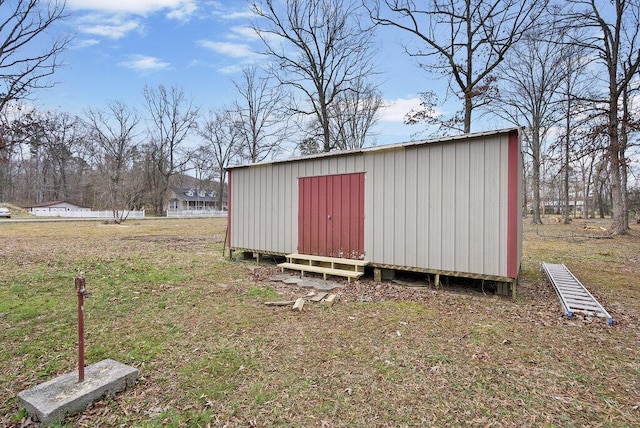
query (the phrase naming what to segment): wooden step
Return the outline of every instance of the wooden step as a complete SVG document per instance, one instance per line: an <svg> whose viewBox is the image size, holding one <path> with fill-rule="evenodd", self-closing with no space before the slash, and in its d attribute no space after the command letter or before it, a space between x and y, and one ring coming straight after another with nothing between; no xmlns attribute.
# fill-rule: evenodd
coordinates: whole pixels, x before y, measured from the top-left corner
<svg viewBox="0 0 640 428"><path fill-rule="evenodd" d="M283 272L285 268L286 269L297 270L301 272L301 276L304 276L304 272L310 272L319 273L323 274L323 277L326 281L327 275L347 277L349 281L352 279L358 278L364 274L362 272L340 269L331 268L314 265L299 264L295 263L285 262L287 263L281 263L276 266L280 267Z"/></svg>
<svg viewBox="0 0 640 428"><path fill-rule="evenodd" d="M293 253L286 256L288 264L289 263L305 266L314 266L318 267L348 271L353 271L363 273L365 268L363 267L370 263L365 260L350 259L344 258L331 257Z"/></svg>
<svg viewBox="0 0 640 428"><path fill-rule="evenodd" d="M289 254L285 257L290 260L301 260L314 261L339 264L359 266L365 266L369 264L369 261L364 260L343 258L311 255L301 254Z"/></svg>

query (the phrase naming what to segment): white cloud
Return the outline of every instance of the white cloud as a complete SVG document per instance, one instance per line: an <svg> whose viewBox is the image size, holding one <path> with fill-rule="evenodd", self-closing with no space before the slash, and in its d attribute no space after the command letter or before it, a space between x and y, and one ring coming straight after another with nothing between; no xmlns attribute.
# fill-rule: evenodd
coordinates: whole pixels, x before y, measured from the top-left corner
<svg viewBox="0 0 640 428"><path fill-rule="evenodd" d="M255 18L255 14L248 10L246 11L242 11L230 12L219 15L227 20L242 19Z"/></svg>
<svg viewBox="0 0 640 428"><path fill-rule="evenodd" d="M412 109L416 109L420 107L420 99L416 97L410 98L398 98L394 100L385 100L384 105L380 110L380 121L389 122L404 122L405 115Z"/></svg>
<svg viewBox="0 0 640 428"><path fill-rule="evenodd" d="M255 18L256 16L247 5L247 2L241 2L245 3L245 7L237 8L239 1L233 2L229 1L223 2L212 0L204 2L205 7L210 8L212 15L221 19L230 20Z"/></svg>
<svg viewBox="0 0 640 428"><path fill-rule="evenodd" d="M218 71L223 74L235 74L240 72L244 69L245 65L241 64L233 64L235 65L231 65L219 68Z"/></svg>
<svg viewBox="0 0 640 428"><path fill-rule="evenodd" d="M131 14L144 15L156 12L167 10L167 18L184 19L185 17L194 13L197 8L195 0L67 0L66 4L69 9L93 11L116 14Z"/></svg>
<svg viewBox="0 0 640 428"><path fill-rule="evenodd" d="M89 39L80 40L76 42L75 43L73 47L76 48L83 48L93 46L101 43L96 39L91 38Z"/></svg>
<svg viewBox="0 0 640 428"><path fill-rule="evenodd" d="M228 36L229 39L237 39L250 41L255 40L259 40L259 36L253 28L246 26L236 26L230 28L231 33Z"/></svg>
<svg viewBox="0 0 640 428"><path fill-rule="evenodd" d="M140 55L132 55L129 61L124 61L119 63L119 65L139 71L153 71L165 69L170 67L170 63L160 61L158 58L150 56Z"/></svg>
<svg viewBox="0 0 640 428"><path fill-rule="evenodd" d="M107 16L96 14L92 14L83 17L79 20L78 27L80 32L114 39L119 39L125 36L129 33L135 30L140 31L142 27L138 21L134 19L129 19L124 17L118 16L107 17Z"/></svg>
<svg viewBox="0 0 640 428"><path fill-rule="evenodd" d="M219 42L208 40L200 40L196 43L200 46L210 50L216 53L235 58L245 58L250 57L255 55L251 50L249 45L245 44L234 43L226 42Z"/></svg>
<svg viewBox="0 0 640 428"><path fill-rule="evenodd" d="M195 1L187 1L178 8L173 9L166 14L167 18L182 21L186 21L196 12L197 8Z"/></svg>

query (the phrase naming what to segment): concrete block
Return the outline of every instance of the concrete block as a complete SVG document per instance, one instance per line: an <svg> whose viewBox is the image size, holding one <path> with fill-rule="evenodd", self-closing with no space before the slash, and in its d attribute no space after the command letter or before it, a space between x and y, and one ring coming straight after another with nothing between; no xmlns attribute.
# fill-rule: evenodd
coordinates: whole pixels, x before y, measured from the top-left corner
<svg viewBox="0 0 640 428"><path fill-rule="evenodd" d="M243 261L248 260L253 258L253 253L249 252L237 251L239 252L234 252L234 257L236 261Z"/></svg>
<svg viewBox="0 0 640 428"><path fill-rule="evenodd" d="M374 281L377 282L387 281L391 281L395 279L395 270L391 269L374 268Z"/></svg>
<svg viewBox="0 0 640 428"><path fill-rule="evenodd" d="M67 416L81 412L96 400L103 396L119 392L134 384L138 376L138 369L110 359L107 359L85 367L85 379L82 383L78 383L78 371L68 373L19 393L17 397L19 406L25 408L29 414L38 419L44 424L54 423L63 419Z"/></svg>
<svg viewBox="0 0 640 428"><path fill-rule="evenodd" d="M381 282L382 280L382 269L378 268L374 268L374 281L377 282Z"/></svg>
<svg viewBox="0 0 640 428"><path fill-rule="evenodd" d="M381 276L382 281L391 281L395 279L395 270L391 269L382 269Z"/></svg>

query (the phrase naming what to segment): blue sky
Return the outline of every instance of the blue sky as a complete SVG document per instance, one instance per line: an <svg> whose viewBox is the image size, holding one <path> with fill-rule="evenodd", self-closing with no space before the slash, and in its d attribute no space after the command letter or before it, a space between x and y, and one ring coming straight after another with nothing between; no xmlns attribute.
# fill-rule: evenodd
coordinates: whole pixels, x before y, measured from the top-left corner
<svg viewBox="0 0 640 428"><path fill-rule="evenodd" d="M235 97L232 79L239 80L242 67L264 62L264 57L256 52L261 50L260 42L248 26L251 15L246 1L166 0L67 0L67 11L71 14L65 22L75 33L75 37L64 57L65 66L54 74L55 87L35 93L35 104L44 109L57 109L79 115L88 108L101 109L111 100L121 100L142 110L142 90L145 85L155 86L159 84L182 87L204 110L219 108L230 105ZM377 60L381 74L375 78L386 104L376 129L378 145L411 140L412 134L421 128L401 124L403 116L410 108L418 106L418 92L446 85L445 81L433 81L427 73L419 69L413 60L404 54L401 45L405 36L389 29L382 29L378 36L380 47Z"/></svg>

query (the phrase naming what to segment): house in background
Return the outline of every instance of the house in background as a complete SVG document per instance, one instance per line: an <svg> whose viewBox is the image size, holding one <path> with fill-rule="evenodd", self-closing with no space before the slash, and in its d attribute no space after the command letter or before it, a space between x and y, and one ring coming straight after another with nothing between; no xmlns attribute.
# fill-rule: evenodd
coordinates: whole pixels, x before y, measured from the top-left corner
<svg viewBox="0 0 640 428"><path fill-rule="evenodd" d="M211 210L217 210L216 204L217 200L217 195L215 191L209 189L187 188L176 188L171 189L168 201L168 207L167 212L186 211Z"/></svg>
<svg viewBox="0 0 640 428"><path fill-rule="evenodd" d="M50 202L24 207L29 213L38 216L57 216L55 215L63 216L70 212L76 212L83 211L88 212L92 210L90 208L84 207L64 201L52 201Z"/></svg>

